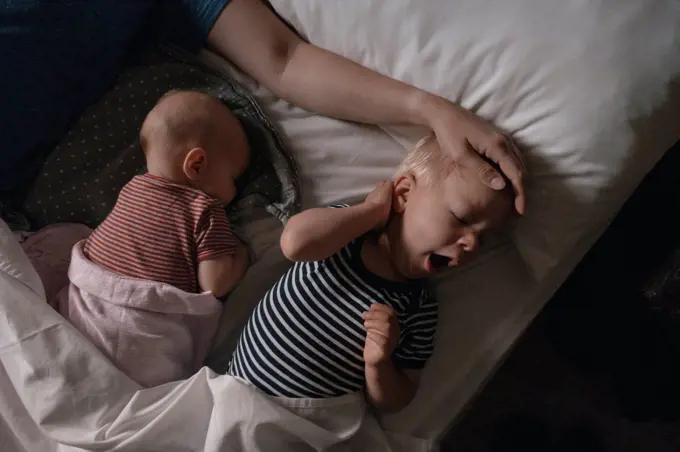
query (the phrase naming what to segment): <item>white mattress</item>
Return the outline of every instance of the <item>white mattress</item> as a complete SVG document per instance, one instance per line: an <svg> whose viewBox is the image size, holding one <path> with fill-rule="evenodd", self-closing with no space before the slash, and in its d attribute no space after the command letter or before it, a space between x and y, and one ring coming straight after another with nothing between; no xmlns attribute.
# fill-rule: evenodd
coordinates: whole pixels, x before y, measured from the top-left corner
<svg viewBox="0 0 680 452"><path fill-rule="evenodd" d="M444 433L464 407L479 390L529 324L604 230L611 218L600 218L593 221L592 229L546 278L539 281L534 279L514 246L507 242L484 254L475 264L437 281L437 294L440 304L440 321L435 353L425 370L420 392L410 406L398 414L385 417L382 421L388 429L435 440ZM278 99L268 91L215 55L206 52L203 56L212 66L229 74L253 93L263 108L280 128L298 164L302 181L303 207L332 204L360 199L368 193L377 180L389 178L406 152L405 148L380 129L352 124L314 115ZM277 247L279 229L262 234L272 223L263 220L251 238L257 238L257 254L262 257L233 295L233 305L226 308L223 324L210 360L217 368L224 367L250 309L287 265ZM661 134L662 139L649 141L649 151L659 156L667 149L673 133ZM655 159L649 159L649 170ZM680 139L680 130L674 134Z"/></svg>

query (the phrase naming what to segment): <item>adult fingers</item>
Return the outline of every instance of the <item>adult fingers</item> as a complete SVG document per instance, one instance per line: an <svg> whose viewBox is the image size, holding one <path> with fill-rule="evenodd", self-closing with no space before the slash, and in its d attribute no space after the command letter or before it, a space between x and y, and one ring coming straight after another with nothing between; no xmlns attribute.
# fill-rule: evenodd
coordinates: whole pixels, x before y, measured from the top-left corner
<svg viewBox="0 0 680 452"><path fill-rule="evenodd" d="M515 197L515 209L519 215L524 213L526 209L526 200L524 182L526 167L519 151L513 141L506 135L498 133L483 151L484 155L490 160L499 166L503 174L509 179L512 184ZM492 166L480 159L477 167L477 171L483 183L496 190L502 189L505 185L501 175Z"/></svg>

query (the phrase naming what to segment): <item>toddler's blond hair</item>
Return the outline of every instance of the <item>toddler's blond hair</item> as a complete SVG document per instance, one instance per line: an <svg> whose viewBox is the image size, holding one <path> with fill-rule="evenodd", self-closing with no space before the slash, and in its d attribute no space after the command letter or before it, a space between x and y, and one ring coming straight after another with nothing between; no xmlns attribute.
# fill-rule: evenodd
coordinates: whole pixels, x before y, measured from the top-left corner
<svg viewBox="0 0 680 452"><path fill-rule="evenodd" d="M443 181L455 171L462 177L465 177L459 166L457 166L452 158L441 150L434 134L429 134L418 141L414 147L408 154L401 164L394 176L395 179L401 175L408 173L412 174L416 181L432 186L437 184ZM484 155L479 155L483 160L497 170L499 174L503 177L506 183L502 192L512 194L514 193L511 181L505 176L497 164Z"/></svg>
<svg viewBox="0 0 680 452"><path fill-rule="evenodd" d="M422 181L426 184L435 184L445 179L453 170L454 166L452 159L443 153L437 143L434 134L429 134L418 141L417 143L402 162L395 175L395 178L406 173L411 173L416 180Z"/></svg>

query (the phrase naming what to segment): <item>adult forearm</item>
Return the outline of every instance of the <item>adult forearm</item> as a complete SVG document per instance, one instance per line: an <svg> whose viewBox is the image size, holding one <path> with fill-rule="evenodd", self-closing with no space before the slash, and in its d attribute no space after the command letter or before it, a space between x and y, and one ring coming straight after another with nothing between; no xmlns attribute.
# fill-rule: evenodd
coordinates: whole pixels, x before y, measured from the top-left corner
<svg viewBox="0 0 680 452"><path fill-rule="evenodd" d="M331 117L373 124L413 124L428 125L437 100L435 96L399 81L380 74L318 47L302 42L290 52L286 65L275 86L278 95L287 100L306 109Z"/></svg>
<svg viewBox="0 0 680 452"><path fill-rule="evenodd" d="M309 110L332 117L374 124L415 124L427 126L433 130L441 147L459 163L475 169L484 183L492 188L501 189L506 184L499 173L475 154L480 153L497 163L513 183L516 195L516 207L519 213L524 213L523 165L512 140L492 125L445 99L392 79L305 42L293 32L260 0L230 0L208 35L208 44L254 78L282 97Z"/></svg>
<svg viewBox="0 0 680 452"><path fill-rule="evenodd" d="M366 395L369 403L376 408L384 412L395 412L401 410L409 404L415 395L417 387L415 383L404 373L397 368L391 360L376 366L366 365L365 369L366 385Z"/></svg>
<svg viewBox="0 0 680 452"><path fill-rule="evenodd" d="M260 0L231 0L215 24L208 38L209 45L278 95L294 104L323 115L370 124L396 124L401 123L429 125L438 118L437 105L442 103L443 99L359 65L347 59L305 42L284 24Z"/></svg>

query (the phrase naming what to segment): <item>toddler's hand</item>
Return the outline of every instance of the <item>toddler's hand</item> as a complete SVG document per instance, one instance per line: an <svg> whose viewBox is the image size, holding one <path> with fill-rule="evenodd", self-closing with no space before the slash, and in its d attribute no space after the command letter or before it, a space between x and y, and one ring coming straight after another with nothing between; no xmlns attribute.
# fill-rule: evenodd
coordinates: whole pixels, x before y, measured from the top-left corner
<svg viewBox="0 0 680 452"><path fill-rule="evenodd" d="M376 229L384 227L389 217L392 208L393 182L391 181L382 181L377 184L375 189L368 195L364 202L365 204L374 208L378 217L376 225Z"/></svg>
<svg viewBox="0 0 680 452"><path fill-rule="evenodd" d="M391 307L383 304L376 303L371 306L370 310L363 314L364 324L367 331L364 350L363 354L366 365L375 366L388 361L391 357L399 338L399 327L396 314Z"/></svg>

